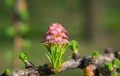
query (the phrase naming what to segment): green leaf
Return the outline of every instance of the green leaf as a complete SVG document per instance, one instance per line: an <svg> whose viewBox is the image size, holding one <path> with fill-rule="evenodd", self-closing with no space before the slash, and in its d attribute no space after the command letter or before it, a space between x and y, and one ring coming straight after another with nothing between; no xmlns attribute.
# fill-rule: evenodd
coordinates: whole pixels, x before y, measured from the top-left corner
<svg viewBox="0 0 120 76"><path fill-rule="evenodd" d="M78 51L78 48L79 46L77 42L78 41L72 40L69 42L69 46L70 48L74 53L74 51Z"/></svg>
<svg viewBox="0 0 120 76"><path fill-rule="evenodd" d="M51 54L46 54L46 56L50 62L51 64L52 62L51 58L53 58L49 55Z"/></svg>
<svg viewBox="0 0 120 76"><path fill-rule="evenodd" d="M19 54L19 58L24 62L27 62L28 61L28 57L26 53L22 52Z"/></svg>
<svg viewBox="0 0 120 76"><path fill-rule="evenodd" d="M112 62L106 62L105 65L106 68L111 71L113 70Z"/></svg>
<svg viewBox="0 0 120 76"><path fill-rule="evenodd" d="M49 52L50 52L50 48L49 44L45 43L40 43L42 44L46 47Z"/></svg>
<svg viewBox="0 0 120 76"><path fill-rule="evenodd" d="M60 45L56 44L52 44L50 45L47 43L42 43L47 47L48 51L48 54L46 55L50 62L54 70L55 69L56 69L60 67L62 63L63 59L63 57L66 47L67 49L68 44Z"/></svg>

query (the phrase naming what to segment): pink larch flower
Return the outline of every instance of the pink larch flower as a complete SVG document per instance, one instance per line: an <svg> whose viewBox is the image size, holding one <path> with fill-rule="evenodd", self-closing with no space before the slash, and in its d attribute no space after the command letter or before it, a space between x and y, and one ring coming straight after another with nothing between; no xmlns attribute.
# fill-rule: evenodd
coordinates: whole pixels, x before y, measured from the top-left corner
<svg viewBox="0 0 120 76"><path fill-rule="evenodd" d="M51 44L55 43L58 44L64 44L68 42L68 38L67 34L66 36L67 32L64 28L64 27L61 26L63 25L56 23L54 23L50 25L47 30L44 37L44 42Z"/></svg>

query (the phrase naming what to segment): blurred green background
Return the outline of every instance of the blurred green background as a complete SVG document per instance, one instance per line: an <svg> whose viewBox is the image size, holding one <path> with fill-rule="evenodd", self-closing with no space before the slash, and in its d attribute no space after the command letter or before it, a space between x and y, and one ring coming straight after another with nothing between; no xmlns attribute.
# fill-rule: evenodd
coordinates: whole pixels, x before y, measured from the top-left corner
<svg viewBox="0 0 120 76"><path fill-rule="evenodd" d="M27 0L28 9L27 7L27 9L29 13L29 18L28 22L27 22L30 28L29 32L21 37L29 39L31 44L30 47L24 48L21 50L27 52L30 60L37 66L42 65L45 63L48 63L47 57L45 55L47 51L47 49L42 45L39 43L44 40L43 39L44 33L49 25L55 22L57 22L61 24L65 27L68 32L69 39L72 40L77 40L79 43L79 49L80 55L85 56L92 54L93 51L97 50L101 52L106 48L109 47L113 49L115 52L115 50L119 50L120 46L120 0L70 0ZM14 38L6 35L6 30L9 26L13 26L13 23L11 19L12 18L13 8L12 4L15 0L0 0L0 73L4 71L7 68L13 69L13 55L11 51L13 50ZM72 76L74 75L79 76L83 76L83 74L82 70L76 69L77 70L72 70L61 73L52 76L63 76L67 75ZM71 56L71 51L70 53L69 48L65 55L65 60L69 59L69 56ZM24 67L22 61L21 68L21 69ZM5 3L9 2L8 3L8 4ZM29 42L28 45L29 47Z"/></svg>

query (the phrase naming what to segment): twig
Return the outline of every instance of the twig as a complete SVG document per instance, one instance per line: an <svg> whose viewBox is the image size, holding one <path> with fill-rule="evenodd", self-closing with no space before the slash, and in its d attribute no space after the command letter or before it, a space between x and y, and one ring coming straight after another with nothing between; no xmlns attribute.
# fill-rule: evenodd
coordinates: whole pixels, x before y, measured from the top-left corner
<svg viewBox="0 0 120 76"><path fill-rule="evenodd" d="M79 69L84 69L89 66L92 65L95 67L92 67L97 69L94 69L98 71L96 72L98 73L92 72L96 74L94 75L85 75L88 76L99 76L99 73L101 73L104 75L102 76L106 76L108 75L109 76L105 69L104 69L103 71L103 67L105 68L104 65L106 62L110 62L114 60L113 59L119 56L120 56L119 53L119 51L115 52L110 51L108 52L105 51L105 53L99 55L95 58L91 57L93 56L79 57L72 57L74 58L66 61L62 64L61 69L60 67L57 71L52 69L51 66L51 64L44 64L43 66L33 67L26 68L25 70L12 71L9 76L17 76L15 75L20 76L44 76L58 73L66 71L72 69L81 68ZM31 62L30 61L29 65L32 66ZM78 56L80 55L76 55L74 56ZM78 59L73 59L75 58L76 58ZM105 75L106 73L107 75Z"/></svg>

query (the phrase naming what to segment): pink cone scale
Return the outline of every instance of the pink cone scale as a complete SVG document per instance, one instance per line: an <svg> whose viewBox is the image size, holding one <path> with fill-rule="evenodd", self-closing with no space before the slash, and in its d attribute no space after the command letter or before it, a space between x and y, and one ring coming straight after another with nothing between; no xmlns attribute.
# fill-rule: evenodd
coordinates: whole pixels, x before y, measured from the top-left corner
<svg viewBox="0 0 120 76"><path fill-rule="evenodd" d="M58 23L54 23L50 25L47 30L44 37L44 42L50 44L55 44L53 43L61 45L63 44L68 43L68 38L67 34L66 36L67 32L64 28L63 26L62 28L62 25Z"/></svg>

